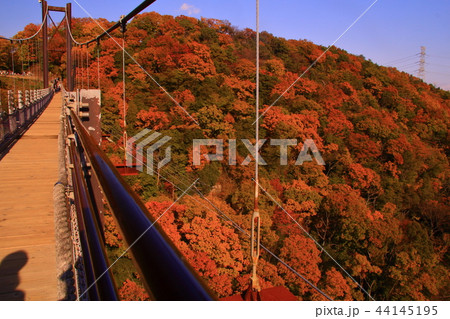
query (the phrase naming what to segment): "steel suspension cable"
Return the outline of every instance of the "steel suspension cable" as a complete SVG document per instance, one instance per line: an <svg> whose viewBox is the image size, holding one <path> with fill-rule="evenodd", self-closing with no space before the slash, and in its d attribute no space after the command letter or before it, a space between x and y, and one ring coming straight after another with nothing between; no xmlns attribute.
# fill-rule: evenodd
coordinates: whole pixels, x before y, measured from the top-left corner
<svg viewBox="0 0 450 319"><path fill-rule="evenodd" d="M125 54L125 25L122 25L122 67L123 87L123 124L124 126L123 139L124 148L127 142L127 132L126 111L126 85ZM126 153L125 155L125 161L126 159Z"/></svg>
<svg viewBox="0 0 450 319"><path fill-rule="evenodd" d="M41 72L41 58L39 53L40 49L40 43L38 39L37 42L36 50L37 62L37 69L38 77L37 88L40 89L41 83L40 84Z"/></svg>
<svg viewBox="0 0 450 319"><path fill-rule="evenodd" d="M311 282L294 269L288 264L262 244L259 241L259 246L292 272L301 279L312 288L328 300L333 302L333 299ZM252 240L251 235L245 230L241 227L230 217L224 213L213 203L194 185L194 188L200 197L210 205L216 212L216 214L224 220L231 223L231 225L246 236L250 240ZM180 187L176 185L157 172L156 173L162 178L167 181L179 190L182 191ZM205 208L208 209L206 206L197 200L192 195L186 194L199 204ZM198 183L204 185L200 180ZM186 181L181 184L185 185ZM145 163L144 165L148 167Z"/></svg>
<svg viewBox="0 0 450 319"><path fill-rule="evenodd" d="M76 51L76 46L74 47L72 47L73 64L74 66L74 89L76 90L78 86L78 73L77 75L78 70L77 66Z"/></svg>
<svg viewBox="0 0 450 319"><path fill-rule="evenodd" d="M224 213L213 203L196 187L194 187L201 198L207 202L215 210L219 213L218 216L232 224L232 226L244 234L250 239L251 235L241 227L228 216ZM266 247L260 243L260 247L262 248L276 259L309 285L327 299L331 301L333 300L326 294L300 274ZM167 182L180 191L183 191L183 189L168 179L157 171L154 171L159 177ZM141 162L136 164L142 164L144 167L149 168L148 164L144 163L142 159L139 159L131 154L130 155L137 161ZM168 174L179 180L180 180L183 185L189 185L189 181L185 180L186 181L181 180L178 176L174 176L177 172L174 174ZM191 195L187 194L190 197L204 208L208 209L207 207ZM198 184L206 185L201 182L202 181L197 181Z"/></svg>
<svg viewBox="0 0 450 319"><path fill-rule="evenodd" d="M201 198L205 201L215 210L217 215L223 220L231 223L233 227L238 230L251 240L251 235L241 227L230 217L224 213L213 203L195 186L196 191ZM277 260L283 265L291 271L298 277L304 281L309 285L315 290L327 299L331 301L333 300L316 286L299 273L275 254L262 244L259 242L259 246ZM189 185L189 181L183 180L176 175L178 172L168 173L166 168L165 175L171 176L175 179L180 181L182 185ZM176 185L161 174L157 173L160 177L169 183L176 188L181 191L183 189ZM207 207L192 196L188 194L195 201L203 207L207 209ZM207 186L200 181L196 183L205 186ZM145 163L144 165L148 167Z"/></svg>
<svg viewBox="0 0 450 319"><path fill-rule="evenodd" d="M79 89L80 80L79 69L78 51L78 45L76 45L74 49L75 61L76 68L75 72L76 76L76 88Z"/></svg>
<svg viewBox="0 0 450 319"><path fill-rule="evenodd" d="M273 257L307 284L316 291L329 301L333 301L333 299L311 282L294 269L288 264L262 244L260 242L259 246ZM228 215L224 213L213 203L195 186L193 188L201 198L205 201L214 209L216 214L220 217L219 214L225 220L231 223L232 226L242 233L249 239L251 239L251 235L232 219ZM157 175L164 180L183 193L183 189L172 182L162 175L157 171L156 172ZM188 193L186 195L192 198L196 202L204 208L209 209L203 203ZM147 168L149 167L148 164L144 163L142 159L141 162L136 164L141 164ZM137 162L138 158L130 154ZM199 181L201 185L204 184Z"/></svg>
<svg viewBox="0 0 450 319"><path fill-rule="evenodd" d="M35 40L33 46L34 64L34 89L37 89L39 82L38 84L39 78L38 62L37 49L37 40Z"/></svg>
<svg viewBox="0 0 450 319"><path fill-rule="evenodd" d="M40 75L41 77L40 71L41 73L40 64L40 58L39 51L40 43L38 38L36 41L36 50L37 68L37 85L36 89L39 89L40 87Z"/></svg>
<svg viewBox="0 0 450 319"><path fill-rule="evenodd" d="M80 61L81 51L81 47L79 46L77 46L77 55L78 73L78 79L79 77L78 85L78 89L82 89L82 67Z"/></svg>
<svg viewBox="0 0 450 319"><path fill-rule="evenodd" d="M268 253L276 259L282 264L290 270L301 279L317 292L323 296L330 301L333 301L333 299L303 276L294 269L266 247L263 244L259 243L260 247L264 249ZM230 222L231 222L234 227L240 231L245 235L251 240L251 236L248 232L243 229L232 219L224 213L215 205L208 199L195 187L196 190L201 194L200 196L204 199L215 209L219 212Z"/></svg>
<svg viewBox="0 0 450 319"><path fill-rule="evenodd" d="M34 81L33 60L32 51L33 53L33 43L32 41L29 45L28 50L29 59L28 68L28 72L30 77L29 82L29 89L32 90Z"/></svg>
<svg viewBox="0 0 450 319"><path fill-rule="evenodd" d="M279 204L269 192L260 185L259 186L261 189L271 200L273 202L280 208L281 208L286 215L313 241L338 267L360 288L362 292L364 292L372 301L376 300L363 288L361 284L356 281L353 276L351 276L339 262L311 235L300 223Z"/></svg>
<svg viewBox="0 0 450 319"><path fill-rule="evenodd" d="M78 87L78 68L77 53L77 49L76 51L77 46L75 45L72 49L73 54L73 58L74 70L75 68L74 73L75 78L74 85L74 89L76 90Z"/></svg>
<svg viewBox="0 0 450 319"><path fill-rule="evenodd" d="M100 52L99 45L97 45L97 77L98 85L98 89L101 90L100 81Z"/></svg>
<svg viewBox="0 0 450 319"><path fill-rule="evenodd" d="M78 68L79 84L78 82L79 87L77 88L82 89L82 74L81 57L81 48L80 46L76 47L78 48L77 51Z"/></svg>
<svg viewBox="0 0 450 319"><path fill-rule="evenodd" d="M14 90L14 94L15 96L16 86L15 69L15 63L14 58L15 48L13 43L12 45L11 52L12 68L13 85Z"/></svg>
<svg viewBox="0 0 450 319"><path fill-rule="evenodd" d="M64 19L66 20L66 26L69 34L72 40L76 45L77 46L79 46L83 44L79 42L74 39L72 32L71 26L69 24L68 19Z"/></svg>
<svg viewBox="0 0 450 319"><path fill-rule="evenodd" d="M200 125L196 119L194 118L180 104L153 76L127 51L125 49L125 52L132 61L141 68L144 72L163 92L190 118L196 125L200 127ZM92 21L96 23L104 31L104 35L108 35L115 43L119 48L124 49L119 43L109 32L110 32L116 28L112 27L107 30L95 19L92 16L84 7L80 5L78 1L74 0L77 5L90 17ZM157 0L151 0L149 1L145 1L140 5L131 13L122 20L125 24L129 19L143 9L144 5L148 5L152 3ZM103 37L103 34L100 36L98 37ZM93 42L93 40L89 42Z"/></svg>
<svg viewBox="0 0 450 319"><path fill-rule="evenodd" d="M260 291L261 289L257 273L259 254L260 256L260 226L261 220L259 210L259 189L258 185L259 177L259 53L259 36L260 38L259 29L259 0L256 0L256 105L255 116L256 120L255 131L256 148L255 161L255 172L254 195L254 208L251 220L251 258L252 266L251 285L253 291Z"/></svg>
<svg viewBox="0 0 450 319"><path fill-rule="evenodd" d="M74 85L74 89L76 92L77 86L78 77L77 74L77 66L76 53L76 49L75 51L76 46L75 46L71 48L72 57L74 70L74 80L73 78Z"/></svg>
<svg viewBox="0 0 450 319"><path fill-rule="evenodd" d="M126 85L125 63L125 59L124 54L125 56L125 50L124 45L125 47L124 38L122 47L123 51L123 87L124 93L123 91L124 105L124 123L125 129L124 134L126 134L126 116L125 118L126 110L126 90L125 83ZM76 42L71 33L71 32L69 32L71 36L73 41L76 43L79 43L77 42ZM325 295L324 296L331 300L332 299ZM258 114L257 112L257 118L258 116L259 112ZM302 276L297 273L297 275ZM259 45L259 41L257 41L258 43ZM259 99L257 99L258 101L259 103ZM301 278L305 280L307 279ZM293 270L292 268L289 269ZM98 66L99 68L99 63ZM263 247L262 244L261 246ZM319 289L318 291L320 292ZM70 27L69 30L70 31ZM277 259L279 259L278 257ZM99 73L99 70L98 71ZM100 82L99 83L100 85ZM125 146L125 143L124 144ZM248 236L248 233L247 234Z"/></svg>
<svg viewBox="0 0 450 319"><path fill-rule="evenodd" d="M83 54L83 48L84 47L80 46L80 52L79 56L80 62L80 68L81 76L80 74L81 80L81 89L85 88L84 87L84 73Z"/></svg>
<svg viewBox="0 0 450 319"><path fill-rule="evenodd" d="M228 216L224 213L213 203L196 187L194 187L201 198L207 202L211 207L219 213L221 213L217 215L224 220L232 223L233 227L234 227L244 234L251 240L251 235L241 227ZM260 242L259 245L262 248L295 274L328 300L333 300L317 287L300 274L294 269L263 245ZM191 184L188 180L179 178L179 172L172 170L172 173L168 172L168 168L165 166L165 176L169 175L175 179L180 181L183 186ZM180 191L183 189L169 180L164 176L157 171L153 171L161 178L167 182ZM208 208L189 194L187 195L194 199L194 200L205 208ZM206 185L200 181L197 181L197 184ZM141 162L148 169L148 164ZM137 161L138 159L133 156Z"/></svg>
<svg viewBox="0 0 450 319"><path fill-rule="evenodd" d="M31 80L32 84L32 86L30 87L34 88L36 73L35 68L35 64L34 49L35 43L36 42L32 41L29 49L30 59L30 68L32 76Z"/></svg>
<svg viewBox="0 0 450 319"><path fill-rule="evenodd" d="M90 47L86 46L86 61L87 77L87 89L89 90L90 85L89 72L89 48Z"/></svg>
<svg viewBox="0 0 450 319"><path fill-rule="evenodd" d="M30 59L31 61L30 54L30 45L28 42L27 49L28 47L27 53L28 59L27 64L28 68L28 72L26 72L30 75L27 75L31 77L31 71L30 73L31 68L31 64ZM29 91L31 91L31 78L28 78L28 83Z"/></svg>
<svg viewBox="0 0 450 319"><path fill-rule="evenodd" d="M333 302L333 299L303 276L294 269L275 254L266 247L260 243L260 247L276 259L283 265L306 283L312 288L328 300ZM223 212L213 203L196 187L194 188L201 198L207 202L216 212L217 215L224 220L230 222L232 226L238 230L245 235L250 239L251 235L241 227L236 222ZM157 171L155 172L159 177L167 182L180 191L183 191L182 188L175 184ZM136 164L141 164L147 168L149 168L148 164L144 163L142 159L139 159L131 154L129 155L137 161L141 162ZM190 197L196 202L204 208L209 209L204 204L191 195L187 194ZM205 185L199 181L197 182L203 185ZM186 182L181 181L183 185ZM180 180L179 178L176 179Z"/></svg>
<svg viewBox="0 0 450 319"><path fill-rule="evenodd" d="M23 45L24 45L21 41L21 46L20 50L21 52L20 57L21 61L22 73L22 88L23 93L21 94L25 94L25 81L24 66L23 55L24 57L23 49Z"/></svg>
<svg viewBox="0 0 450 319"><path fill-rule="evenodd" d="M77 45L76 48L76 54L75 52L76 57L77 73L77 88L80 89L81 80L80 69L79 57L80 53L79 49L79 45Z"/></svg>
<svg viewBox="0 0 450 319"><path fill-rule="evenodd" d="M157 0L145 0L139 5L131 12L127 15L122 17L121 21L118 22L106 30L102 27L103 31L102 33L91 39L87 41L81 43L75 40L72 34L70 25L68 27L69 33L71 37L74 42L75 43L79 45L88 45L91 43L98 41L105 36L109 35L111 32L120 27L121 27L122 23L126 23L154 2ZM75 3L82 8L80 4L75 0Z"/></svg>

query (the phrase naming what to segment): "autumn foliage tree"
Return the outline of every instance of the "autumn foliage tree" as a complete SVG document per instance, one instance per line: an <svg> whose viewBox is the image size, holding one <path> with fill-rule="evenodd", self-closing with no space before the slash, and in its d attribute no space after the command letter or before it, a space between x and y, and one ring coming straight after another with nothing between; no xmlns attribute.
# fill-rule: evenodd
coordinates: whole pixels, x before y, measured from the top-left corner
<svg viewBox="0 0 450 319"><path fill-rule="evenodd" d="M287 40L262 31L261 46L261 137L268 139L295 139L298 143L289 147L287 165L279 165L279 149L272 149L268 141L261 151L268 164L260 167L261 182L272 198L261 192L260 206L263 224L263 243L305 277L336 300L368 299L356 285L299 227L307 231L377 300L440 300L446 298L449 285L448 253L449 235L448 223L450 179L448 137L450 118L450 93L396 69L384 67L332 46L306 74L298 78L323 52L323 48L305 40ZM172 161L160 174L178 186L157 182L157 178L129 177L130 184L144 199L151 215L155 218L161 215L191 182L200 177L198 187L215 207L199 195L187 194L161 217L158 221L169 237L218 296L227 296L241 292L247 287L249 278L249 245L247 237L217 211L217 207L247 232L250 228L249 221L253 206L253 165L238 165L250 154L244 146L238 144L236 152L237 166L229 165L227 154L218 162L202 161L201 166L193 167L191 140L205 138L254 139L255 68L254 49L256 34L251 29L238 30L225 21L204 18L200 20L184 16L173 17L150 12L136 16L128 25L126 46L133 57L151 75L152 79L130 59L126 58L127 128L123 121L122 54L114 40L121 41L119 32L111 34L114 38L101 41L99 61L102 92L102 129L115 141L102 144L112 159L123 158L121 137L124 130L131 136L145 127L172 137ZM268 255L262 255L259 272L263 287L283 285L303 300L317 300L321 298L301 279ZM295 165L305 139L313 139L326 164L322 167L314 161ZM81 41L88 39L99 30L91 21L75 19L74 36ZM105 222L107 244L113 246L120 245L120 236L106 215ZM127 282L121 294L142 299L143 295L133 283ZM51 65L63 67L64 57L51 55ZM0 67L5 69L7 62L2 45ZM28 26L23 34L30 34L37 26ZM102 26L113 24L101 19ZM154 81L166 89L167 95ZM56 37L55 48L61 44ZM96 62L91 51L91 63Z"/></svg>

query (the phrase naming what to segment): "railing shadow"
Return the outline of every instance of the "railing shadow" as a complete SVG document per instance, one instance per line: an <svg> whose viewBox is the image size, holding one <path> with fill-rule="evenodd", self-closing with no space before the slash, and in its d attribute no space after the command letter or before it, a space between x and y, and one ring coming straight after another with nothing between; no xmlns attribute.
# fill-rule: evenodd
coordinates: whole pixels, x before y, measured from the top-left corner
<svg viewBox="0 0 450 319"><path fill-rule="evenodd" d="M67 266L67 270L63 272L59 278L60 281L64 283L64 289L62 298L58 300L61 301L72 301L76 300L76 292L74 276L72 265Z"/></svg>
<svg viewBox="0 0 450 319"><path fill-rule="evenodd" d="M25 301L25 292L16 289L20 283L19 271L27 264L28 260L28 254L24 251L20 250L15 252L8 255L1 261L0 266L0 301Z"/></svg>

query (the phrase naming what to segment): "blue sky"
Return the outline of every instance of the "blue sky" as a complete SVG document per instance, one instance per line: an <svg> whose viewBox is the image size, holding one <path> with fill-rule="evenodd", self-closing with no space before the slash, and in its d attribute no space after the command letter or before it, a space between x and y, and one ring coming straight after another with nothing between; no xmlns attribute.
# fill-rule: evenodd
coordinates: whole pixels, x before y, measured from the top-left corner
<svg viewBox="0 0 450 319"><path fill-rule="evenodd" d="M425 46L427 54L426 81L446 89L450 90L450 0L379 0L335 45L357 55L361 54L379 64L395 66L413 74L417 74L419 57L414 55L420 53L420 46ZM376 0L260 0L261 28L277 36L295 39L306 39L322 45L327 46L334 42L360 14ZM225 19L240 28L255 28L255 0L233 0L223 1L201 0L158 0L146 10L155 11L161 14L178 15L183 14L199 18L203 17ZM0 15L0 35L11 36L30 22L38 23L40 19L40 5L37 0L2 0ZM143 0L72 0L73 12L74 17L86 17L85 12L78 6L77 2L96 18L101 17L116 21L122 14L126 14L136 7ZM49 5L64 6L67 0L49 0ZM63 15L56 13L51 13L55 20L60 20Z"/></svg>

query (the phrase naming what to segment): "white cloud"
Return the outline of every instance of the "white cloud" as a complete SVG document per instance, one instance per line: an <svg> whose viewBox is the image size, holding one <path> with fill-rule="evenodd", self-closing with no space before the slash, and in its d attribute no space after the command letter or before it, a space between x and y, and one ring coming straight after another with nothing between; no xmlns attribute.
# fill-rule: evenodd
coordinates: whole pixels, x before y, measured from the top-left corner
<svg viewBox="0 0 450 319"><path fill-rule="evenodd" d="M185 11L187 14L191 15L195 14L199 14L200 13L200 9L195 7L195 6L185 3L183 3L180 8L181 11Z"/></svg>

